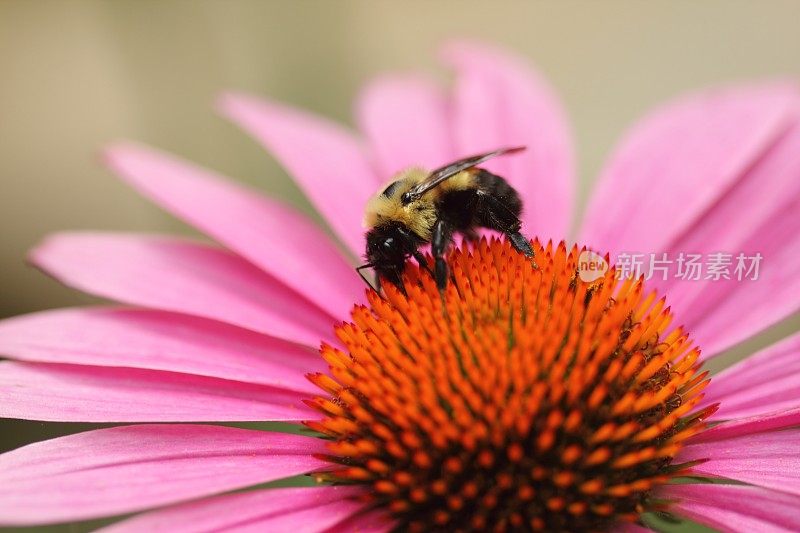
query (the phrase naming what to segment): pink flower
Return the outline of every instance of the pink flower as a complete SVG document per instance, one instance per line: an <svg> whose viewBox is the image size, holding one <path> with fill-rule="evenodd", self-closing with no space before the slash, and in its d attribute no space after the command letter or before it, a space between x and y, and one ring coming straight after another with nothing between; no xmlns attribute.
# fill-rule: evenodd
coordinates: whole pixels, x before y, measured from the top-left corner
<svg viewBox="0 0 800 533"><path fill-rule="evenodd" d="M218 108L262 143L292 174L344 245L341 249L322 230L290 208L172 156L133 144L112 145L105 154L109 166L141 193L219 242L224 248L178 238L109 233L68 233L52 236L30 254L32 262L66 284L127 306L53 310L0 322L0 352L12 360L0 362L0 417L69 422L144 423L96 430L33 444L0 456L0 526L72 521L152 510L113 525L111 530L239 530L272 531L378 530L393 527L382 512L363 512L364 498L376 485L241 489L292 476L331 471L329 441L310 434L290 434L195 423L258 421L311 422L311 427L330 432L319 416L336 421L336 403L326 404L318 385L338 392L344 373L327 378L336 350L357 350L359 342L332 328L363 300L364 290L351 261L363 251L362 207L390 175L414 163L432 168L461 156L509 145L527 145L524 155L493 160L485 166L508 179L526 200L524 231L544 241L568 238L575 198L572 147L561 105L543 80L515 56L479 45L454 42L442 54L458 76L449 93L422 77L390 76L372 82L358 101L357 117L365 142L338 126L283 105L240 94L224 95ZM763 254L759 280L650 280L669 299L675 317L691 335L706 360L765 330L800 308L800 96L794 83L774 83L718 89L685 96L647 116L625 137L606 165L577 235L579 242L610 253L634 252ZM682 475L737 481L732 483L620 485L614 493L646 502L645 510L661 509L726 531L800 530L800 335L794 335L715 375L703 398L687 389L702 387L702 377L684 383L677 400L697 402L681 421L701 412L714 425L704 432L697 423L671 464L688 464ZM568 507L557 494L546 500L552 515L601 516L602 505ZM559 472L567 488L578 487L572 472ZM659 357L657 346L644 343L638 349ZM612 519L637 520L612 508ZM326 363L316 352L320 341L326 343ZM669 312L663 311L664 323L653 329L666 333ZM380 332L358 324L370 340ZM643 530L645 525L619 524L619 529ZM591 504L596 493L587 488L582 493Z"/></svg>

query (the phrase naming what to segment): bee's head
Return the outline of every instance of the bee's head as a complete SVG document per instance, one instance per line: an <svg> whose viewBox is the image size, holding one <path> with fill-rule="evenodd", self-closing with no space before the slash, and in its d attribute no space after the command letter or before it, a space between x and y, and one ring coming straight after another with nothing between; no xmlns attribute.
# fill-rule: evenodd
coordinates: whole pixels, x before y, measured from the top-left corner
<svg viewBox="0 0 800 533"><path fill-rule="evenodd" d="M368 260L373 261L377 260L381 262L391 262L401 260L417 247L414 242L409 242L408 231L404 232L401 224L397 223L388 223L373 228L368 231L366 235L366 253Z"/></svg>

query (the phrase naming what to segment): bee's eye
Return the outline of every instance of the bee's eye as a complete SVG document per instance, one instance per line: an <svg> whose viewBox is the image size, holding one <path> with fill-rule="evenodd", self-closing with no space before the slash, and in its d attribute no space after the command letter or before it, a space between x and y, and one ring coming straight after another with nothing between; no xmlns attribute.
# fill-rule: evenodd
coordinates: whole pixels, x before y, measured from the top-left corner
<svg viewBox="0 0 800 533"><path fill-rule="evenodd" d="M394 247L395 240L393 237L389 237L385 239L383 243L383 247L387 249L390 249Z"/></svg>

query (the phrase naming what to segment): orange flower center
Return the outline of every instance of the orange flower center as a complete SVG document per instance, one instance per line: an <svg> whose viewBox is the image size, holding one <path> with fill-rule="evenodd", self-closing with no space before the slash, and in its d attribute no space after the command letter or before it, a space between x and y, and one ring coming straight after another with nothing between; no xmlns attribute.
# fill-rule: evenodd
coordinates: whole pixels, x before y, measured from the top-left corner
<svg viewBox="0 0 800 533"><path fill-rule="evenodd" d="M441 295L429 274L410 262L404 277L407 296L387 285L384 299L371 292L368 307L358 305L352 313L353 323L338 325L336 332L346 351L325 345L321 350L331 372L308 377L326 393L308 402L324 416L306 425L328 436L331 469L320 477L330 482L367 484L370 505L390 512L399 530L564 530L575 531L608 529L616 522L637 520L642 512L660 505L648 497L651 489L683 471L683 466L670 464L686 439L704 429L702 421L711 411L693 411L708 380L697 364L699 352L681 329L667 330L672 316L663 301L645 292L641 280L616 281L613 267L592 283L583 282L576 269L580 250L534 244L535 263L513 250L506 242L483 240L471 250L455 250L448 259L452 275L445 293Z"/></svg>

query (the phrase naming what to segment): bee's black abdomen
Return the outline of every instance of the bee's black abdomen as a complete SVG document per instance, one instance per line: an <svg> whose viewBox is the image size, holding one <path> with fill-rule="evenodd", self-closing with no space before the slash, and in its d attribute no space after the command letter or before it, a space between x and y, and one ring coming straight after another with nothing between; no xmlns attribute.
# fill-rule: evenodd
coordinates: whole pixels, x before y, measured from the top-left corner
<svg viewBox="0 0 800 533"><path fill-rule="evenodd" d="M516 190L508 184L506 180L483 169L479 169L476 177L479 203L477 225L502 232L507 234L519 231L521 225L519 219L522 209L522 201Z"/></svg>
<svg viewBox="0 0 800 533"><path fill-rule="evenodd" d="M483 169L478 169L476 179L479 189L494 197L503 203L509 212L516 217L520 217L522 210L522 201L518 193L504 178L491 173Z"/></svg>
<svg viewBox="0 0 800 533"><path fill-rule="evenodd" d="M454 232L469 233L480 226L507 234L518 232L521 225L519 218L522 210L522 202L518 193L506 180L483 169L476 169L475 186L471 188L451 190L441 195L437 206L440 218L445 219Z"/></svg>
<svg viewBox="0 0 800 533"><path fill-rule="evenodd" d="M455 231L463 232L475 227L479 222L476 217L479 206L478 191L474 187L466 190L457 190L449 191L441 196L439 201L438 210L440 218L444 218Z"/></svg>

